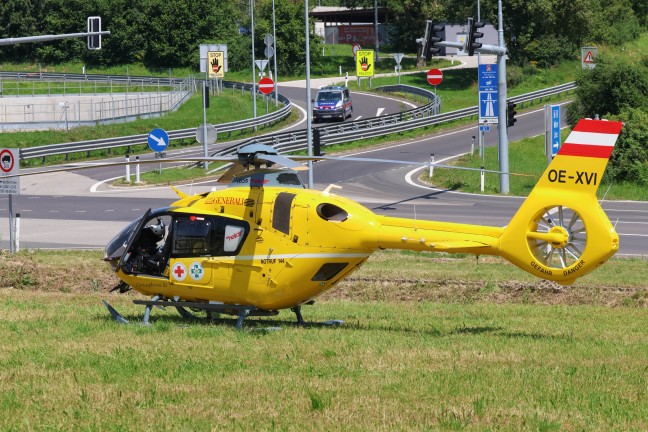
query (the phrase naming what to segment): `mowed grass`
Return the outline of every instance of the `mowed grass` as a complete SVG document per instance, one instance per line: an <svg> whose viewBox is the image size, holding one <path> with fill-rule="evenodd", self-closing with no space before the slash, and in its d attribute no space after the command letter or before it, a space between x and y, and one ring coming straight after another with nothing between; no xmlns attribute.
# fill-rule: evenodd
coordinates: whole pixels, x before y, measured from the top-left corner
<svg viewBox="0 0 648 432"><path fill-rule="evenodd" d="M19 268L24 280L31 265L40 265L29 284L0 289L0 430L351 430L541 430L644 430L648 429L646 292L639 274L645 260L613 260L572 287L558 289L525 279L517 269L496 259L453 258L437 254L417 254L385 251L375 255L351 280L303 311L307 321L345 320L343 327L294 326L294 315L286 310L272 319L250 318L245 331L236 331L230 323L184 322L174 310L152 310L152 326L119 325L111 321L100 299L107 299L132 323L141 320L143 308L130 303L137 296L100 293L92 286L67 292L34 289L49 262L56 268L71 258L82 268L100 254L47 252L7 257L3 272ZM433 300L439 287L464 280L477 282L473 295L468 297L459 285L440 300ZM605 289L621 292L622 297L637 300L608 307L594 299ZM585 295L577 306L560 303L573 290ZM69 274L70 285L82 279ZM262 331L280 325L281 331Z"/></svg>
<svg viewBox="0 0 648 432"><path fill-rule="evenodd" d="M307 310L309 320L344 319L345 326L333 328L283 326L281 332L237 331L230 326L183 323L172 311L154 311L152 327L118 325L110 320L97 295L38 294L4 290L0 331L4 346L0 358L0 429L9 430L436 430L645 430L648 426L646 367L648 336L645 309L555 306L411 303L366 303L331 301ZM111 300L129 319L141 315L141 309L128 305L126 300Z"/></svg>

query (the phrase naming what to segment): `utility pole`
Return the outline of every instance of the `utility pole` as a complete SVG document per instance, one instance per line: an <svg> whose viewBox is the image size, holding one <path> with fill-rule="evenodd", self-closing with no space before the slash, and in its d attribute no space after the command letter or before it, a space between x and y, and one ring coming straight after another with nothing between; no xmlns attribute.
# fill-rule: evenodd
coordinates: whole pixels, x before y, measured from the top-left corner
<svg viewBox="0 0 648 432"><path fill-rule="evenodd" d="M252 55L252 87L253 109L253 118L257 118L256 90L256 81L255 58L255 46L254 42L255 38L254 31L254 0L250 0L251 27L251 33Z"/></svg>
<svg viewBox="0 0 648 432"><path fill-rule="evenodd" d="M499 145L498 149L499 153L500 187L500 193L509 194L509 167L508 148L507 125L507 107L506 103L507 99L506 68L506 49L504 41L502 5L502 1L498 0L498 40L500 51L497 55L498 73L498 123Z"/></svg>
<svg viewBox="0 0 648 432"><path fill-rule="evenodd" d="M309 11L308 0L305 0L305 35L306 41L305 45L306 55L306 99L307 121L307 142L308 156L313 157L312 134L312 105L311 98L310 75L310 55L309 40L310 36L309 33L310 29L309 22ZM312 160L308 160L308 188L313 189L313 164Z"/></svg>

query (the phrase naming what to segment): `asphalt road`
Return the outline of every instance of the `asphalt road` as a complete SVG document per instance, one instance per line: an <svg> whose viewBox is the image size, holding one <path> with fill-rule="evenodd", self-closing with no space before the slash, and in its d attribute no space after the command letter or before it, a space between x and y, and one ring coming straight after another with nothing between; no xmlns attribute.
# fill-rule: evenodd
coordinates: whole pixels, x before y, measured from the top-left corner
<svg viewBox="0 0 648 432"><path fill-rule="evenodd" d="M449 131L365 152L358 156L411 161L411 166L354 162L328 161L316 163L313 170L316 189L322 189L332 183L343 186L337 193L357 200L378 213L387 215L499 226L506 225L521 203L523 198L480 196L433 189L416 184L416 173L411 173L434 154L436 161L469 151L477 127ZM123 175L123 168L115 169L102 168L75 173L65 173L21 178L22 195L13 197L13 211L21 214L20 248L101 248L126 224L139 216L147 209L165 207L177 197L168 187L124 190L111 188L101 181ZM631 255L648 255L648 202L604 202L603 206L621 236L621 253ZM544 115L540 110L521 115L517 124L509 130L510 141L543 133ZM3 195L0 199L0 228L2 248L8 248L8 197ZM181 188L184 192L204 192L218 185L209 183L198 185L188 185ZM354 104L363 105L370 104L370 114L378 103L354 95ZM486 145L495 145L497 140L495 127L492 132L486 134ZM392 105L384 104L391 110L401 108L396 102ZM181 150L200 155L202 150ZM299 104L298 89L292 98Z"/></svg>

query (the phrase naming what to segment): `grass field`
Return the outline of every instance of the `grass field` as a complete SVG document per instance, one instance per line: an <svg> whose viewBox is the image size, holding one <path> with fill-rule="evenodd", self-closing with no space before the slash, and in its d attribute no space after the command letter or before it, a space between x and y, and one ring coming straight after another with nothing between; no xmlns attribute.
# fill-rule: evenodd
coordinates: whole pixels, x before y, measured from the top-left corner
<svg viewBox="0 0 648 432"><path fill-rule="evenodd" d="M613 260L572 287L560 288L540 283L497 259L452 258L438 254L417 254L385 251L377 254L349 280L303 312L307 320L343 319L343 327L292 326L293 315L286 310L273 320L249 319L245 331L235 331L230 324L185 322L172 310L153 310L151 327L121 326L111 321L100 300L106 298L133 322L141 318L143 310L129 303L136 296L107 294L107 268L97 266L98 252L26 252L0 259L0 339L0 430L358 430L448 430L573 431L644 430L648 428L647 374L648 334L645 324L648 301L642 260ZM281 331L262 331L268 326L279 326ZM73 260L75 272L64 267Z"/></svg>

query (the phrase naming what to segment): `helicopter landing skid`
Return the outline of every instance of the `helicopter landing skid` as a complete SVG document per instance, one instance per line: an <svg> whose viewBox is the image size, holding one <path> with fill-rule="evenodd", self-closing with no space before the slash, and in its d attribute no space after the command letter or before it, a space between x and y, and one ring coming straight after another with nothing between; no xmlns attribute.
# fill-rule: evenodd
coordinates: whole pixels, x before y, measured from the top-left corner
<svg viewBox="0 0 648 432"><path fill-rule="evenodd" d="M330 320L322 322L314 323L307 323L305 322L301 313L301 306L298 306L291 308L291 311L295 313L297 320L297 325L310 325L333 326L338 326L344 324L344 320Z"/></svg>
<svg viewBox="0 0 648 432"><path fill-rule="evenodd" d="M213 318L213 314L223 313L237 316L235 328L239 330L242 329L244 320L249 316L273 316L278 314L278 311L272 310L261 310L254 306L248 305L235 305L213 302L206 303L202 302L173 301L169 300L160 300L154 297L150 300L133 300L134 304L145 305L147 309L145 313L145 323L148 323L148 313L153 306L166 306L175 307L183 318L194 319L201 319L186 309L203 310L207 312L209 318Z"/></svg>

